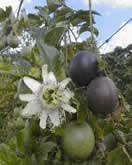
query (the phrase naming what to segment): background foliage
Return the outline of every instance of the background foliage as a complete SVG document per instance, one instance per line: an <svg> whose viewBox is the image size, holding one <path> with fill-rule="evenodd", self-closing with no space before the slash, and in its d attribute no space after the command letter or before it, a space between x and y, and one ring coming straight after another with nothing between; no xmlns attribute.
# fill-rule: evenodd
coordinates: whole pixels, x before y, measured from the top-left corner
<svg viewBox="0 0 132 165"><path fill-rule="evenodd" d="M114 80L118 87L121 91L122 93L125 97L130 105L132 105L132 82L132 75L131 77L132 71L132 45L129 45L125 48L117 47L113 52L106 54L103 56L104 60L106 60L108 64L108 68L111 70L113 77Z"/></svg>

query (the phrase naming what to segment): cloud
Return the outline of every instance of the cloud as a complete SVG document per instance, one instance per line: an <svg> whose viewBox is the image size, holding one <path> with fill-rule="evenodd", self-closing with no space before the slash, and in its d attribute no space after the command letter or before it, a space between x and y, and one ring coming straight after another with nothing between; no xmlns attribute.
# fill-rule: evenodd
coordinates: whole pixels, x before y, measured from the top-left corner
<svg viewBox="0 0 132 165"><path fill-rule="evenodd" d="M0 0L0 7L4 9L7 7L5 6L12 6L14 12L16 12L18 9L20 2L20 0ZM25 0L25 3L31 3L32 0Z"/></svg>
<svg viewBox="0 0 132 165"><path fill-rule="evenodd" d="M114 8L131 8L132 6L132 0L92 0L92 3L93 5L104 4L108 5ZM88 0L83 0L84 4L88 5Z"/></svg>
<svg viewBox="0 0 132 165"><path fill-rule="evenodd" d="M100 49L101 53L104 53L112 51L115 47L120 46L123 48L127 47L129 44L132 44L132 35L131 37L132 29L132 23L127 24L121 31L120 31L108 42L110 43L107 43Z"/></svg>

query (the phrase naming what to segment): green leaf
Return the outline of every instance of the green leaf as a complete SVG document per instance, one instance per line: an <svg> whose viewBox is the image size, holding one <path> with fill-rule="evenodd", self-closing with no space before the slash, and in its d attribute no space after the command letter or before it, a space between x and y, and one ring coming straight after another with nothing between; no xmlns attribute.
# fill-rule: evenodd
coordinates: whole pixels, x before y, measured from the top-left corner
<svg viewBox="0 0 132 165"><path fill-rule="evenodd" d="M60 5L64 4L64 0L47 0L47 4L50 5Z"/></svg>
<svg viewBox="0 0 132 165"><path fill-rule="evenodd" d="M64 65L65 67L64 63L65 65L64 61L65 63L63 54L59 53L61 54L55 58L53 62L52 68L51 69L53 70L56 77L58 81L60 81L64 79L66 76L65 69Z"/></svg>
<svg viewBox="0 0 132 165"><path fill-rule="evenodd" d="M9 17L12 11L12 9L9 5L7 8L6 6L6 10L2 10L4 9L0 8L0 22L2 22L7 18Z"/></svg>
<svg viewBox="0 0 132 165"><path fill-rule="evenodd" d="M28 164L29 165L33 165L33 161L31 157L27 156L23 158L21 158L17 157L15 150L13 150L6 144L2 143L1 145L0 143L0 165L24 165Z"/></svg>
<svg viewBox="0 0 132 165"><path fill-rule="evenodd" d="M98 12L94 10L92 10L92 14L95 15L101 16L102 15Z"/></svg>
<svg viewBox="0 0 132 165"><path fill-rule="evenodd" d="M14 63L11 67L11 71L9 72L20 77L21 76L28 74L31 68L31 63L30 65L29 61L22 59L18 58L20 59L16 59L18 60L14 61Z"/></svg>
<svg viewBox="0 0 132 165"><path fill-rule="evenodd" d="M71 21L73 21L73 20L78 18L78 20L79 18L81 22L78 23L88 22L86 23L90 24L90 19L89 10L79 10L75 12L75 15L74 13ZM93 16L92 17L93 21L92 19L93 25L95 22Z"/></svg>
<svg viewBox="0 0 132 165"><path fill-rule="evenodd" d="M73 11L70 7L64 6L66 7L62 7L61 9L56 11L55 13L57 16L66 15L69 13L73 13Z"/></svg>
<svg viewBox="0 0 132 165"><path fill-rule="evenodd" d="M25 149L24 146L24 140L25 130L23 129L17 133L17 146L16 150L18 155L20 156L24 156Z"/></svg>
<svg viewBox="0 0 132 165"><path fill-rule="evenodd" d="M47 0L48 10L49 8L49 14L56 11L56 9L64 4L64 0Z"/></svg>
<svg viewBox="0 0 132 165"><path fill-rule="evenodd" d="M67 20L73 16L73 10L71 8L67 7L63 7L62 9L56 11L55 13L55 17L54 18L55 22L58 22Z"/></svg>
<svg viewBox="0 0 132 165"><path fill-rule="evenodd" d="M44 37L44 41L46 44L54 46L58 44L56 43L58 43L60 39L63 34L64 30L64 27L56 27L56 28L49 30Z"/></svg>
<svg viewBox="0 0 132 165"><path fill-rule="evenodd" d="M86 96L83 90L81 89L78 91L77 91L75 96L73 97L71 101L72 101L72 105L73 103L74 105L77 110L77 122L80 123L84 122L87 117L88 113L88 109Z"/></svg>
<svg viewBox="0 0 132 165"><path fill-rule="evenodd" d="M15 165L19 164L19 162L15 153L15 152L12 151L9 146L3 143L1 144L0 145L0 165L6 165L10 164L11 165Z"/></svg>
<svg viewBox="0 0 132 165"><path fill-rule="evenodd" d="M94 160L85 161L82 165L102 165L101 161L100 160L96 160L92 159ZM80 163L80 165L81 165L81 164Z"/></svg>
<svg viewBox="0 0 132 165"><path fill-rule="evenodd" d="M33 124L32 126L33 121L34 120L30 119L26 121L25 126L24 142L25 153L26 152L27 154L31 154L33 151L35 147L35 137L33 135L33 127L32 129Z"/></svg>
<svg viewBox="0 0 132 165"><path fill-rule="evenodd" d="M37 40L37 46L39 50L40 54L40 58L45 61L43 62L46 63L50 66L48 68L54 72L57 77L61 79L63 77L64 79L65 73L64 62L64 58L63 54L60 53L55 47L47 45L44 41L45 32L42 28L42 32L40 29L36 34Z"/></svg>
<svg viewBox="0 0 132 165"><path fill-rule="evenodd" d="M25 129L23 129L17 133L17 152L20 156L24 156L26 154L31 155L35 147L35 141L33 133L34 129L33 131L33 120L31 119L32 120L27 120L25 124Z"/></svg>
<svg viewBox="0 0 132 165"><path fill-rule="evenodd" d="M6 17L6 15L5 11L1 8L0 9L0 22L4 21Z"/></svg>
<svg viewBox="0 0 132 165"><path fill-rule="evenodd" d="M27 26L27 24L25 22L23 17L21 18L19 19L21 20L16 20L12 26L13 30L14 33L18 35L19 34L20 34L25 26Z"/></svg>
<svg viewBox="0 0 132 165"><path fill-rule="evenodd" d="M88 23L89 26L90 24L89 12L87 11L85 11L80 10L78 11L74 14L72 16L71 20L71 24L74 26L76 26L83 23ZM92 20L93 24L95 23L94 19ZM85 12L87 13L85 14L84 12Z"/></svg>
<svg viewBox="0 0 132 165"><path fill-rule="evenodd" d="M38 15L44 19L46 21L47 21L49 17L48 13L49 15L49 11L48 6L40 7L35 6L37 7L34 8L39 10Z"/></svg>
<svg viewBox="0 0 132 165"><path fill-rule="evenodd" d="M105 127L104 122L103 124L103 119L99 119L99 117L95 116L94 117L91 113L91 116L89 111L88 121L92 128L93 128L96 139L102 139L104 137L105 131L103 127Z"/></svg>
<svg viewBox="0 0 132 165"><path fill-rule="evenodd" d="M52 5L48 5L49 14L50 14L56 11L59 6L58 5L54 5L50 4Z"/></svg>
<svg viewBox="0 0 132 165"><path fill-rule="evenodd" d="M72 25L75 26L79 24L84 22L85 21L79 18L74 18L71 22Z"/></svg>
<svg viewBox="0 0 132 165"><path fill-rule="evenodd" d="M0 62L0 72L7 72L11 71L11 65L7 64L3 62Z"/></svg>
<svg viewBox="0 0 132 165"><path fill-rule="evenodd" d="M24 158L22 159L19 159L19 161L18 164L16 164L17 165L19 164L19 165L36 165L36 164L34 164L34 160L32 158L27 156L27 157ZM15 165L15 164L14 164Z"/></svg>
<svg viewBox="0 0 132 165"><path fill-rule="evenodd" d="M107 165L131 165L132 161L131 163L130 161L124 152L123 153L122 147L119 147L115 149L108 153L107 160Z"/></svg>
<svg viewBox="0 0 132 165"><path fill-rule="evenodd" d="M79 31L79 35L80 34L87 31L91 32L91 29L89 24L88 23L84 23L81 27ZM99 33L98 31L95 27L91 28L94 30L92 31L94 35L95 34L97 37Z"/></svg>
<svg viewBox="0 0 132 165"><path fill-rule="evenodd" d="M42 21L38 15L32 14L28 14L28 17L25 17L25 21L24 19L26 27L28 25L30 25L31 28L32 26L32 28L40 26L42 23Z"/></svg>
<svg viewBox="0 0 132 165"><path fill-rule="evenodd" d="M59 56L59 53L57 49L53 47L49 46L46 44L41 43L41 44L38 45L39 51L40 51L40 55L45 61L49 66L50 70L52 68L54 61L57 56Z"/></svg>
<svg viewBox="0 0 132 165"><path fill-rule="evenodd" d="M28 17L29 19L38 20L40 19L39 16L38 16L34 14L28 14Z"/></svg>
<svg viewBox="0 0 132 165"><path fill-rule="evenodd" d="M50 152L56 147L56 143L55 143L51 141L46 142L45 139L46 138L41 138L36 147L36 151L39 159L40 161L41 162L45 162L43 161L48 160L48 156L49 152Z"/></svg>
<svg viewBox="0 0 132 165"><path fill-rule="evenodd" d="M5 10L6 16L7 17L9 17L12 11L12 7L11 6L7 6L9 7L6 7L6 12Z"/></svg>

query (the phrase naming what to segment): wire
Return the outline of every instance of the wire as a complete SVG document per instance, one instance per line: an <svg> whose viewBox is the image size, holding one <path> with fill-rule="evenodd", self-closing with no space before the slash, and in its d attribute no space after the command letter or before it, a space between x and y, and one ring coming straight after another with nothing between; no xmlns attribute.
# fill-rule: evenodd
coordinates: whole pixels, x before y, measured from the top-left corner
<svg viewBox="0 0 132 165"><path fill-rule="evenodd" d="M99 49L100 48L105 44L109 42L112 37L113 39L113 35L114 36L122 29L131 21L132 21L132 18L131 18L127 21L118 29L107 39L97 48Z"/></svg>

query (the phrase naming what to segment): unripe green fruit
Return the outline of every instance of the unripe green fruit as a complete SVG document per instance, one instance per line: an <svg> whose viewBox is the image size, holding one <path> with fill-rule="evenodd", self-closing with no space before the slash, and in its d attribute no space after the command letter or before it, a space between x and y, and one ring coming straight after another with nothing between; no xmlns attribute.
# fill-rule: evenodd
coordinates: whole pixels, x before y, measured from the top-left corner
<svg viewBox="0 0 132 165"><path fill-rule="evenodd" d="M72 123L66 127L64 131L64 135L62 141L64 152L66 152L69 156L70 157L74 159L81 160L87 159L90 155L94 148L95 143L95 139L93 131L89 125L87 123L81 124Z"/></svg>
<svg viewBox="0 0 132 165"><path fill-rule="evenodd" d="M7 38L7 42L10 47L15 48L18 46L19 42L17 37L13 35L9 35Z"/></svg>

